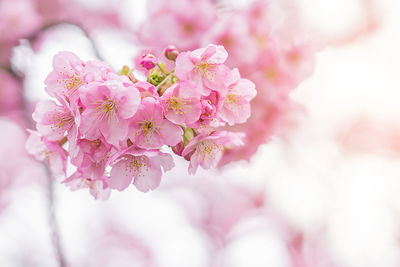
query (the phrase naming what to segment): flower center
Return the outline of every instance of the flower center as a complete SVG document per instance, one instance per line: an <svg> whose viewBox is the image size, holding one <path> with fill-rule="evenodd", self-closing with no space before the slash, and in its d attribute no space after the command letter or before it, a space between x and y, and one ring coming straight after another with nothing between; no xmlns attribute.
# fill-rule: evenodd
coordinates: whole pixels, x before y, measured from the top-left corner
<svg viewBox="0 0 400 267"><path fill-rule="evenodd" d="M232 111L238 112L240 110L241 106L242 103L243 105L243 97L239 95L238 96L235 92L231 92L230 94L229 92L224 101L224 106L228 109Z"/></svg>
<svg viewBox="0 0 400 267"><path fill-rule="evenodd" d="M55 130L60 129L67 130L71 128L71 127L74 123L74 117L68 112L56 112L51 118L51 123L52 121L51 128L51 129Z"/></svg>
<svg viewBox="0 0 400 267"><path fill-rule="evenodd" d="M187 102L189 102L192 100L186 100L185 98L181 98L174 96L172 96L168 101L168 105L167 110L170 109L174 110L177 115L182 115L186 113L185 109L191 106L187 106Z"/></svg>
<svg viewBox="0 0 400 267"><path fill-rule="evenodd" d="M202 77L206 77L211 80L214 79L215 76L218 69L218 64L205 61L200 61L196 63L195 68L195 72L200 74Z"/></svg>
<svg viewBox="0 0 400 267"><path fill-rule="evenodd" d="M104 121L102 120L106 119L109 121L116 116L117 108L117 106L115 102L107 97L107 99L103 101L95 101L99 103L99 104L96 109L98 114L98 120L100 121Z"/></svg>
<svg viewBox="0 0 400 267"><path fill-rule="evenodd" d="M138 134L143 133L145 136L145 141L150 143L152 139L153 135L158 129L156 126L156 124L151 120L144 120L140 122L137 123L140 125L140 130L135 134L140 135Z"/></svg>
<svg viewBox="0 0 400 267"><path fill-rule="evenodd" d="M59 73L66 78L61 79L57 79L57 82L60 84L66 89L63 93L68 96L71 96L76 93L78 88L82 85L84 84L84 82L81 76L77 74L72 74L72 75L62 72Z"/></svg>
<svg viewBox="0 0 400 267"><path fill-rule="evenodd" d="M137 177L138 176L144 176L143 172L142 174L142 169L145 168L148 170L149 166L146 162L145 157L143 156L138 156L136 157L132 157L130 161L126 164L125 172L126 174L125 175L130 177L133 176Z"/></svg>
<svg viewBox="0 0 400 267"><path fill-rule="evenodd" d="M211 160L215 159L215 157L218 151L222 151L223 150L223 146L221 145L217 145L214 143L208 140L204 140L206 141L201 142L197 145L197 149L199 152L202 158L202 162L203 161L207 159L211 159Z"/></svg>

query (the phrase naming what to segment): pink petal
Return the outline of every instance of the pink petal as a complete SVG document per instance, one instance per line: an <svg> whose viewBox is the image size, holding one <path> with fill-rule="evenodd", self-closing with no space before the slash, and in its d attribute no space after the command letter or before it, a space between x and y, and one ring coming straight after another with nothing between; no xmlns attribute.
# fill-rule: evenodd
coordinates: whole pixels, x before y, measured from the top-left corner
<svg viewBox="0 0 400 267"><path fill-rule="evenodd" d="M127 188L132 181L133 177L133 173L132 173L128 171L129 169L127 165L128 165L129 161L128 159L123 159L116 163L112 168L108 182L109 187L121 191Z"/></svg>

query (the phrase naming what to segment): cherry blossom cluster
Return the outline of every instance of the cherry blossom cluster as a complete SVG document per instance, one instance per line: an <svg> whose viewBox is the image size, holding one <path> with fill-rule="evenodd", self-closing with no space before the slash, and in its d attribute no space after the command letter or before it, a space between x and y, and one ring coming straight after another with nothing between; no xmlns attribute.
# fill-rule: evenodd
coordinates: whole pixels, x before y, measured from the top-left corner
<svg viewBox="0 0 400 267"><path fill-rule="evenodd" d="M74 170L64 182L73 189L87 187L95 198L107 198L111 189L124 190L132 183L141 191L153 190L160 184L162 173L171 170L174 166L172 151L190 162L188 170L190 174L195 174L199 166L205 169L216 167L225 151L243 144L243 134L230 132L229 127L238 123L244 123L250 116L250 102L256 95L255 85L251 81L241 78L238 70L228 68L224 63L229 55L223 46L209 45L207 47L191 51L179 53L177 49L170 46L165 49L165 57L175 64L174 69L170 70L154 56L146 54L141 57L141 64L148 72L146 81L140 81L136 79L131 69L125 66L117 75L106 63L94 60L84 62L71 52L60 52L53 58L53 70L46 79L46 92L56 100L41 101L36 106L33 116L37 130L31 132L27 142L27 150L39 160L47 160L53 173L58 176L65 176L68 168Z"/></svg>

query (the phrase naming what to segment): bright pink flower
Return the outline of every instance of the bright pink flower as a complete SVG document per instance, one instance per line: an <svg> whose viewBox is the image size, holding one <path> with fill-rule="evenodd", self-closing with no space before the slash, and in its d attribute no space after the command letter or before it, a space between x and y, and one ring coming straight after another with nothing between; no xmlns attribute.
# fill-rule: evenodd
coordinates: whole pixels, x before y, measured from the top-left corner
<svg viewBox="0 0 400 267"><path fill-rule="evenodd" d="M174 166L173 158L170 154L164 153L157 150L152 150L136 149L131 147L126 150L121 152L120 156L112 164L112 168L109 180L108 181L110 187L121 191L128 187L133 179L133 183L139 191L146 192L150 190L153 190L158 187L161 181L162 172L170 171Z"/></svg>
<svg viewBox="0 0 400 267"><path fill-rule="evenodd" d="M129 119L135 114L140 104L140 93L132 84L126 83L116 80L110 80L103 83L97 82L93 82L81 88L80 93L80 98L85 109L82 114L80 132L84 134L86 139L93 140L97 139L102 135L110 143L114 145L118 145L119 141L124 140L128 134Z"/></svg>
<svg viewBox="0 0 400 267"><path fill-rule="evenodd" d="M48 141L42 136L37 132L33 131L29 131L30 135L26 142L26 148L28 152L36 158L36 160L42 161L46 160L52 172L56 176L65 176L67 160L67 152L57 143Z"/></svg>
<svg viewBox="0 0 400 267"><path fill-rule="evenodd" d="M165 113L165 117L172 122L176 124L189 124L193 123L198 120L201 114L202 110L202 106L200 102L200 89L194 83L187 81L179 81L165 91L161 97L161 101L164 108Z"/></svg>
<svg viewBox="0 0 400 267"><path fill-rule="evenodd" d="M130 126L129 137L138 147L149 149L155 148L159 148L164 145L174 146L181 141L183 132L182 128L172 123L166 119L164 119L163 109L160 103L158 103L154 98L145 97L142 101L141 105L131 122Z"/></svg>
<svg viewBox="0 0 400 267"><path fill-rule="evenodd" d="M71 109L66 105L57 105L55 101L49 100L45 100L37 103L34 113L32 115L33 119L37 122L36 126L38 131L41 135L46 137L47 140L52 141L58 141L62 139L65 135L66 131L69 131L72 127L76 127L79 120L79 115L75 116ZM78 131L75 128L74 131Z"/></svg>
<svg viewBox="0 0 400 267"><path fill-rule="evenodd" d="M157 62L157 58L153 55L152 54L148 54L146 53L141 57L140 64L142 67L148 70L152 69L156 66Z"/></svg>
<svg viewBox="0 0 400 267"><path fill-rule="evenodd" d="M232 83L228 87L228 89L224 97L223 105L219 113L219 116L230 125L233 125L237 123L243 123L247 121L251 114L250 101L256 96L257 92L254 83L246 79L241 79L239 71L235 68L232 72Z"/></svg>
<svg viewBox="0 0 400 267"><path fill-rule="evenodd" d="M210 89L221 92L225 91L228 82L230 78L230 69L223 64L229 56L223 46L210 45L205 48L198 49L190 52L184 52L179 54L176 60L176 64L175 73L178 78L184 80L191 80L196 82L200 86L204 87L202 93L203 95L207 95L210 93Z"/></svg>
<svg viewBox="0 0 400 267"><path fill-rule="evenodd" d="M195 174L199 165L205 169L209 169L217 166L219 162L222 157L224 150L243 145L243 134L222 131L220 132L215 132L210 135L201 134L192 139L187 145L184 150L182 154L185 157L190 155L189 174Z"/></svg>
<svg viewBox="0 0 400 267"><path fill-rule="evenodd" d="M77 171L69 177L62 182L63 183L67 185L69 187L74 191L83 188L88 188L92 196L96 199L106 200L109 198L111 191L107 184L104 180L100 179L94 180L89 178L85 178L84 174L83 174L78 171Z"/></svg>

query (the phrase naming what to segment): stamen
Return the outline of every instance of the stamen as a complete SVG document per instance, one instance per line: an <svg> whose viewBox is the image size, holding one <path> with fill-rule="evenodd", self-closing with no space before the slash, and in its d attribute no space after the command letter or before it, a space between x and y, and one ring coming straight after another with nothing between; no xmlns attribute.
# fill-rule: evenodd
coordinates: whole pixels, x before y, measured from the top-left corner
<svg viewBox="0 0 400 267"><path fill-rule="evenodd" d="M171 96L173 97L169 98L168 103L167 112L169 108L170 109L174 110L177 115L181 115L186 114L186 108L191 108L191 106L186 106L188 105L186 104L191 102L191 99L187 100L185 98L181 97L181 98L175 96Z"/></svg>
<svg viewBox="0 0 400 267"><path fill-rule="evenodd" d="M200 61L196 63L195 68L195 72L200 74L202 77L206 77L211 80L213 80L215 77L216 73L218 69L219 64L207 62L208 61Z"/></svg>
<svg viewBox="0 0 400 267"><path fill-rule="evenodd" d="M58 73L62 76L66 77L65 78L57 79L56 81L66 89L66 90L63 91L63 94L67 96L71 96L75 94L80 86L84 84L84 82L82 78L79 74L76 73L71 75L63 72ZM71 71L73 70L71 69L70 69Z"/></svg>

